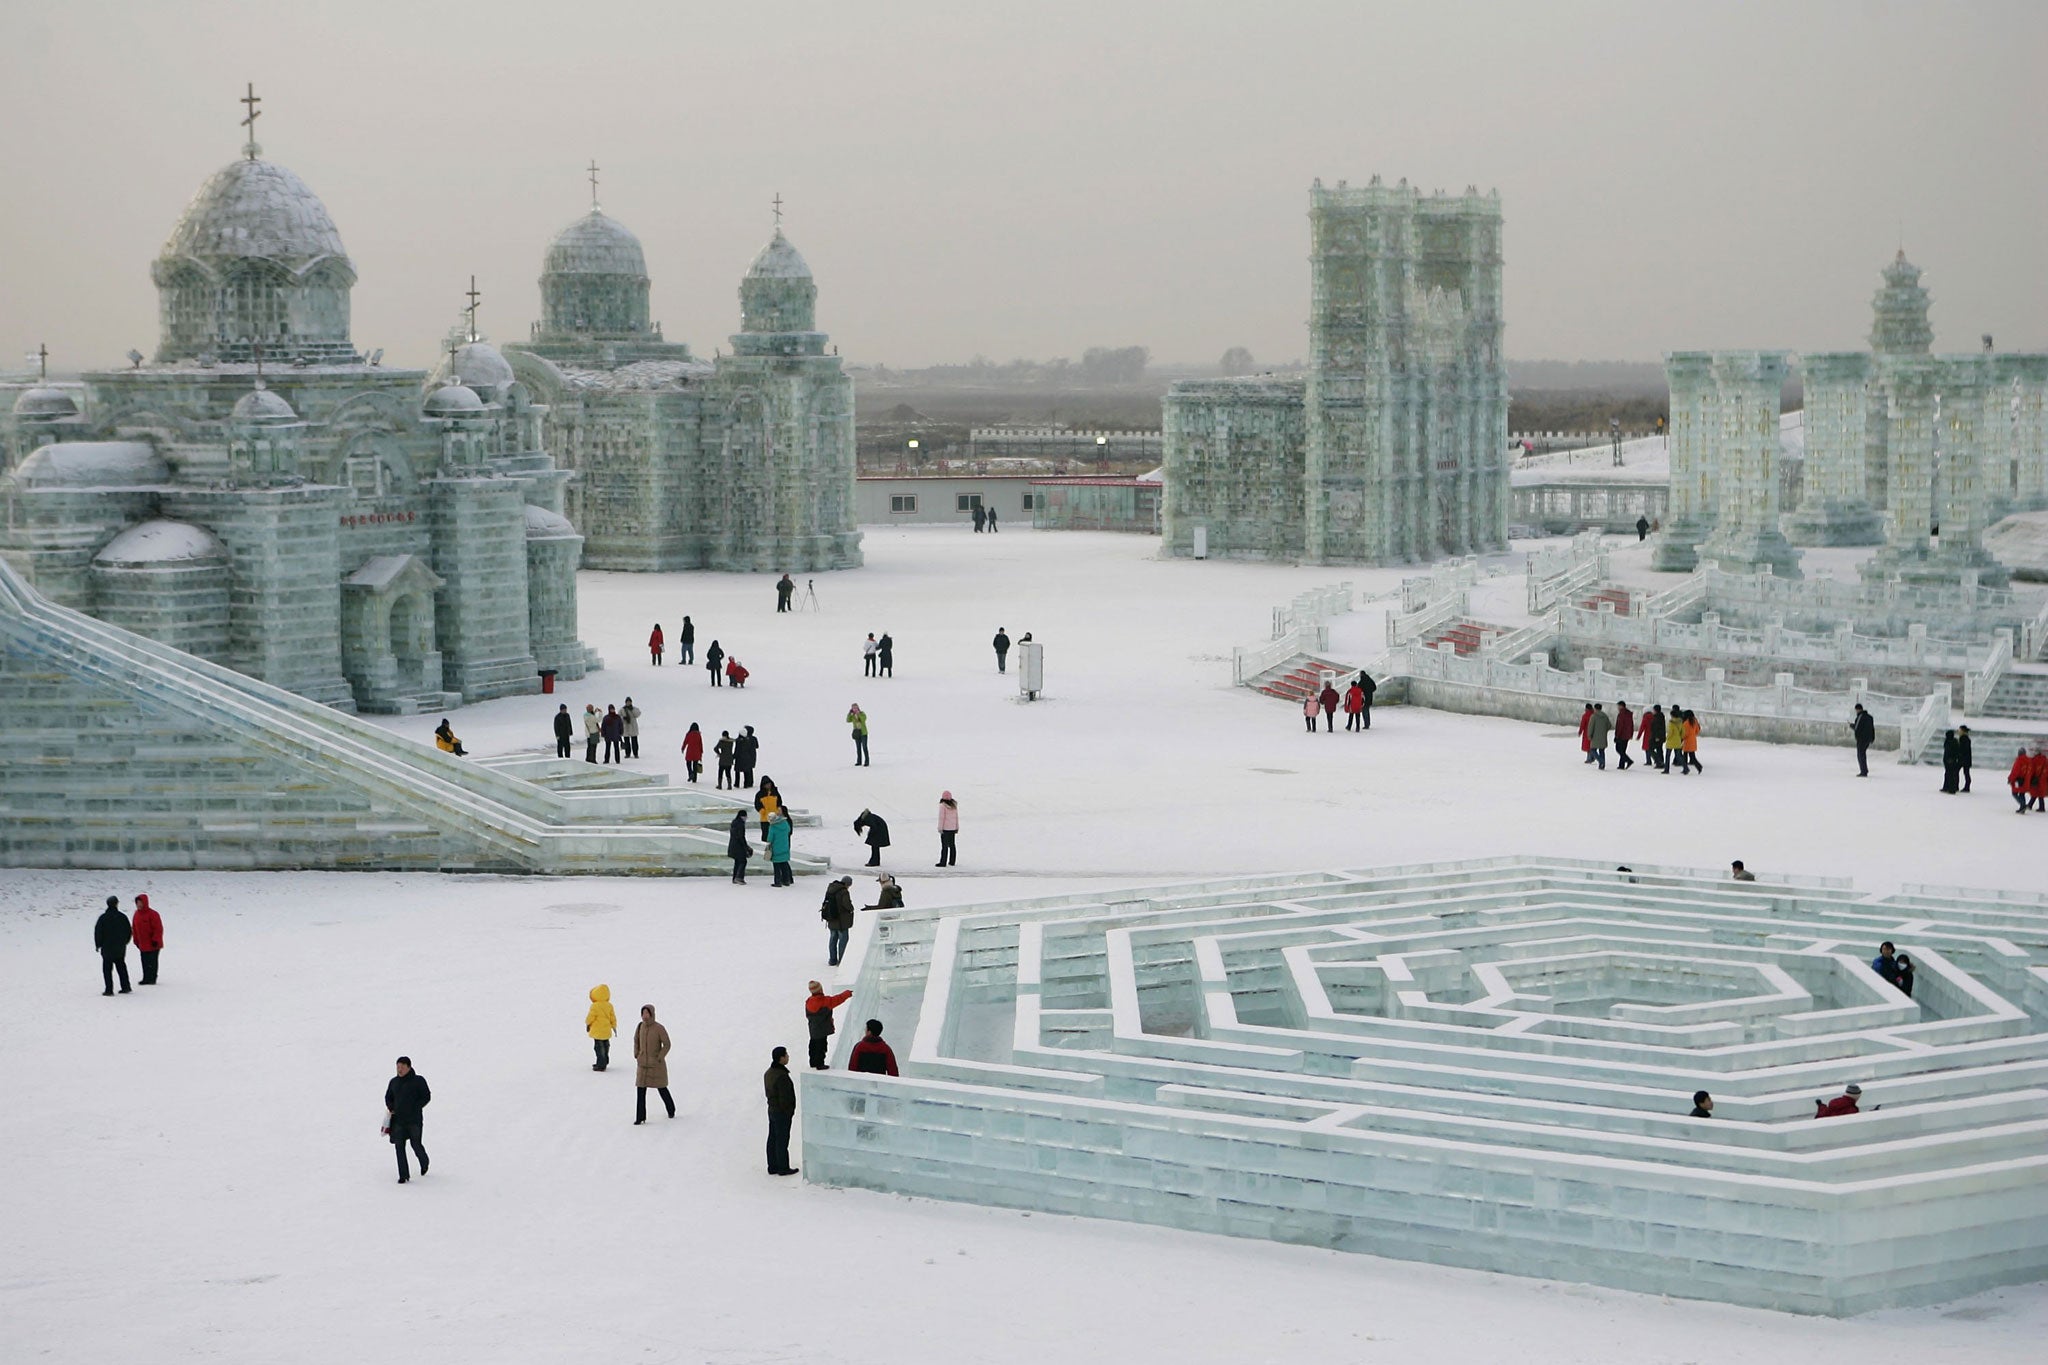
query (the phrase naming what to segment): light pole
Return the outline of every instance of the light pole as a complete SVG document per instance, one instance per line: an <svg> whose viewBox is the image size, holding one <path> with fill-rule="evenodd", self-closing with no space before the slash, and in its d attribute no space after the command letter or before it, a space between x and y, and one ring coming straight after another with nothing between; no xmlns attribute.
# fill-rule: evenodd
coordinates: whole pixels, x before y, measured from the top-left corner
<svg viewBox="0 0 2048 1365"><path fill-rule="evenodd" d="M910 465L914 466L919 458L920 443L918 439L912 438L907 441L907 459Z"/></svg>
<svg viewBox="0 0 2048 1365"><path fill-rule="evenodd" d="M1099 434L1096 439L1098 466L1105 464L1107 459L1107 437Z"/></svg>
<svg viewBox="0 0 2048 1365"><path fill-rule="evenodd" d="M1619 468L1623 466L1622 447L1622 438L1619 417L1611 417L1610 422L1610 428L1613 466Z"/></svg>

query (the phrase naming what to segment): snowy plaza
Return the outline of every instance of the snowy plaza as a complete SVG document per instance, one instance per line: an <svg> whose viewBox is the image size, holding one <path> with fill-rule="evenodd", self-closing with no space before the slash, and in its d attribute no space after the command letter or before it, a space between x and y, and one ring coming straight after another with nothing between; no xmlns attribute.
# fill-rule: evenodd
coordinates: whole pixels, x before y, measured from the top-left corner
<svg viewBox="0 0 2048 1365"><path fill-rule="evenodd" d="M17 1151L49 1148L0 1198L10 1265L0 1316L29 1348L129 1350L152 1359L257 1359L288 1338L299 1360L353 1360L383 1339L372 1304L401 1301L424 1355L510 1358L598 1349L645 1360L791 1360L826 1339L848 1360L1025 1359L1090 1338L1106 1356L1403 1358L1694 1359L1672 1345L1705 1333L1772 1360L1848 1348L1866 1360L2013 1359L2048 1321L2039 1283L1918 1310L1880 1305L1925 1296L1907 1281L1840 1306L1875 1310L1841 1321L1768 1312L1584 1285L1600 1267L1524 1220L1523 1278L1407 1262L1413 1244L1345 1242L1363 1254L770 1180L761 1174L759 1071L778 1042L802 1061L804 980L856 991L839 1013L842 1044L881 1017L906 1078L802 1080L797 1140L822 1181L852 1185L847 1090L943 1091L994 1062L999 1092L1054 1108L1145 1085L1187 1130L1308 1126L1343 1140L1521 1148L1529 1165L1580 1160L1638 1172L1670 1154L1657 1185L1905 1188L2038 1161L2040 972L2039 903L1915 905L1908 887L2038 888L2038 826L2015 817L1991 771L1968 798L1940 795L1936 769L1884 762L1859 782L1848 749L1703 739L1701 775L1586 767L1570 728L1389 705L1366 733L1305 734L1296 708L1231 683L1230 645L1265 634L1274 604L1329 582L1329 569L1157 559L1143 537L934 529L871 532L865 569L815 576L819 611L775 614L769 576L581 574L582 632L608 666L552 698L501 698L453 716L477 758L551 754L551 705L633 699L645 710L642 770L682 783L681 731L757 727L762 770L821 823L796 837L875 900L851 819L866 806L890 819L907 932L995 936L933 1034L925 955L893 953L864 913L847 964L828 970L815 873L786 891L752 880L349 874L12 871L0 879L1 1083ZM630 1071L591 1075L581 1012L600 981L626 1013L647 1001L671 1031L679 1118L633 1128ZM145 892L170 928L161 986L101 1000L84 931L103 895ZM1135 997L1065 927L1192 882L1240 921L1284 902L1302 936L1207 937L1204 914L1163 908L1120 949ZM431 1177L397 1189L372 1108L400 1051L432 1080ZM1404 868L1476 861L1437 932L1401 896L1335 895L1341 914L1317 915L1314 898ZM753 671L746 690L709 689L702 668L650 667L640 642L688 614ZM1890 935L1922 960L1920 1005L1901 1008L1846 969ZM988 647L997 625L1046 644L1046 695L1025 703ZM1367 607L1337 621L1335 645L1379 637L1402 574L1348 569ZM1395 992L1367 927L1402 919L1415 984ZM961 798L960 867L934 870L938 791ZM1854 1079L1882 1109L1814 1126L1802 1114ZM1697 1083L1722 1101L1710 1141L1686 1133L1683 1098ZM895 678L862 677L860 642L871 629L895 635ZM857 769L842 716L855 700L871 715L873 767ZM974 925L1043 918L1037 971L1022 971L1019 934ZM437 716L378 718L392 735L426 746ZM845 1312L862 1282L887 1285L887 1316ZM1736 889L1724 871L1738 857L1762 879ZM1028 1000L1039 1035L1013 1055ZM1682 989L1651 967L1689 963Z"/></svg>

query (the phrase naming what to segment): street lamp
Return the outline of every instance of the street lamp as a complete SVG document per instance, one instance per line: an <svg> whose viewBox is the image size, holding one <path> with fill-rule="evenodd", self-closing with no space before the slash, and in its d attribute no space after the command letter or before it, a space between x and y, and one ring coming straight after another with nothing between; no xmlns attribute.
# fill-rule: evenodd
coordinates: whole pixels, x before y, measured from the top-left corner
<svg viewBox="0 0 2048 1365"><path fill-rule="evenodd" d="M1106 452L1107 438L1104 434L1096 437L1098 465L1106 463L1107 451Z"/></svg>
<svg viewBox="0 0 2048 1365"><path fill-rule="evenodd" d="M920 443L918 439L912 438L907 441L907 458L910 464L915 465L919 458L918 454Z"/></svg>

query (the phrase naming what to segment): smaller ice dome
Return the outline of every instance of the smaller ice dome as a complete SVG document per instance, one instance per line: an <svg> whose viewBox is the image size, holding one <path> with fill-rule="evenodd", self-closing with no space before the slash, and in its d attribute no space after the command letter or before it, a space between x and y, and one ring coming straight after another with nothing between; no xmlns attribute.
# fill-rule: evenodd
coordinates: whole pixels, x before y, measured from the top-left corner
<svg viewBox="0 0 2048 1365"><path fill-rule="evenodd" d="M231 419L234 423L248 425L265 425L297 422L297 414L283 397L271 390L259 387L244 395L234 404Z"/></svg>
<svg viewBox="0 0 2048 1365"><path fill-rule="evenodd" d="M437 390L425 401L424 412L427 417L458 417L480 412L484 406L483 401L475 391L463 384L450 382Z"/></svg>
<svg viewBox="0 0 2048 1365"><path fill-rule="evenodd" d="M812 273L806 261L778 228L771 241L756 258L748 272L748 278L811 279Z"/></svg>
<svg viewBox="0 0 2048 1365"><path fill-rule="evenodd" d="M79 409L75 400L68 391L54 386L40 385L24 391L17 399L12 411L17 418L39 420L54 420L78 415Z"/></svg>
<svg viewBox="0 0 2048 1365"><path fill-rule="evenodd" d="M18 485L27 488L106 488L151 486L169 481L170 467L147 442L71 442L41 447L29 455L12 475Z"/></svg>
<svg viewBox="0 0 2048 1365"><path fill-rule="evenodd" d="M131 526L120 533L94 556L94 565L117 568L176 564L203 561L225 562L229 556L224 544L208 530L193 524L165 519L155 519Z"/></svg>
<svg viewBox="0 0 2048 1365"><path fill-rule="evenodd" d="M565 516L531 504L525 506L525 532L527 539L551 539L578 536L574 526Z"/></svg>
<svg viewBox="0 0 2048 1365"><path fill-rule="evenodd" d="M512 368L498 349L487 342L473 341L459 348L454 355L452 376L455 381L472 389L495 389L510 385L515 378Z"/></svg>

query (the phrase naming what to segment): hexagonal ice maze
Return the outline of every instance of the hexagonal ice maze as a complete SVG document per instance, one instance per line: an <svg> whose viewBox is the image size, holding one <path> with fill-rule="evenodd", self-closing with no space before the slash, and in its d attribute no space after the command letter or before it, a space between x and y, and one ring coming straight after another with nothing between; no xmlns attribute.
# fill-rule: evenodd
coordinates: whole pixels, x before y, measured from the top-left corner
<svg viewBox="0 0 2048 1365"><path fill-rule="evenodd" d="M996 1205L1100 1216L1822 1314L1931 1301L2048 1273L2048 897L1923 887L1876 899L1824 880L1744 883L1685 869L1614 870L1554 859L1505 860L1279 876L881 915L863 951L851 1016L887 1020L903 1075L805 1074L802 1166L811 1180ZM1868 964L1886 938L1918 964L1912 998L1887 985ZM1815 1101L1860 1083L1865 1113L1816 1121ZM1688 1118L1693 1091L1716 1097L1712 1120ZM844 1030L835 1068L859 1029Z"/></svg>

